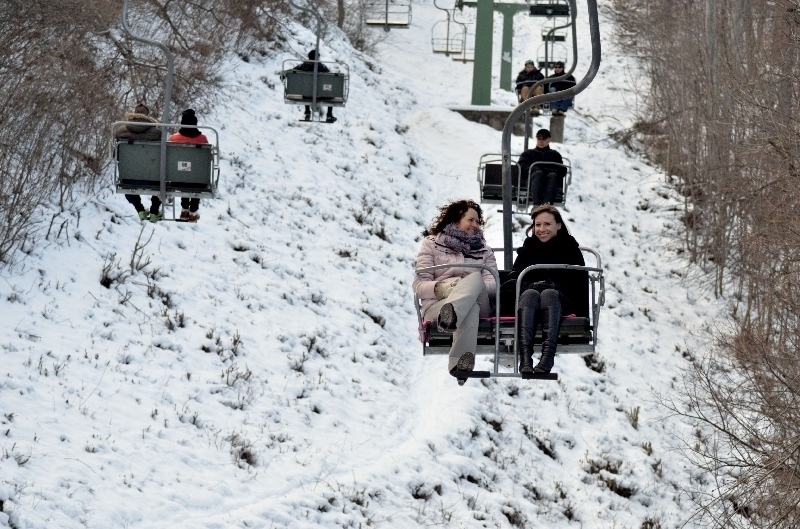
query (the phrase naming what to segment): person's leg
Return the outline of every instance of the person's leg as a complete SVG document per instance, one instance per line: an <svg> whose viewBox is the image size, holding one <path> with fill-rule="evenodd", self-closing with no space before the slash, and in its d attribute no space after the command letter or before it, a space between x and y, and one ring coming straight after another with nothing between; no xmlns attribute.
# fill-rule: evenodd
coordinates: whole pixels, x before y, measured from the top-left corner
<svg viewBox="0 0 800 529"><path fill-rule="evenodd" d="M309 120L310 120L311 116L311 109L309 105L305 105L304 115L304 119Z"/></svg>
<svg viewBox="0 0 800 529"><path fill-rule="evenodd" d="M544 373L549 373L553 367L554 363L554 357L556 353L558 336L560 330L561 316L562 315L560 294L557 290L551 289L547 289L542 292L541 297L541 303L543 327L543 336L542 353L540 361L534 369L535 372Z"/></svg>
<svg viewBox="0 0 800 529"><path fill-rule="evenodd" d="M545 185L545 177L542 170L534 170L531 175L531 192L532 202L535 207L544 203Z"/></svg>
<svg viewBox="0 0 800 529"><path fill-rule="evenodd" d="M528 99L528 95L530 88L530 86L523 86L520 91L521 96L521 100L524 101Z"/></svg>
<svg viewBox="0 0 800 529"><path fill-rule="evenodd" d="M124 196L127 201L134 206L137 213L145 211L142 203L140 195L129 194L125 194Z"/></svg>
<svg viewBox="0 0 800 529"><path fill-rule="evenodd" d="M425 320L438 320L439 315L445 305L450 305L456 316L455 323L456 327L450 352L448 371L456 366L460 357L466 353L474 354L477 341L478 324L480 316L487 317L491 312L491 307L481 273L475 272L460 280L447 298L440 300L429 308L424 315Z"/></svg>
<svg viewBox="0 0 800 529"><path fill-rule="evenodd" d="M198 198L191 198L189 204L189 209L188 218L189 222L197 222L200 217L199 211L200 199Z"/></svg>
<svg viewBox="0 0 800 529"><path fill-rule="evenodd" d="M161 205L161 201L159 196L155 195L151 197L151 202L149 212L152 214L156 214L157 216L160 211Z"/></svg>
<svg viewBox="0 0 800 529"><path fill-rule="evenodd" d="M544 203L554 204L557 193L559 186L559 179L558 175L554 172L550 172L545 179L544 185L543 202Z"/></svg>
<svg viewBox="0 0 800 529"><path fill-rule="evenodd" d="M520 296L517 314L517 325L519 329L518 337L519 341L518 349L520 364L520 372L533 372L533 353L537 324L536 316L540 308L540 293L533 289L527 289Z"/></svg>

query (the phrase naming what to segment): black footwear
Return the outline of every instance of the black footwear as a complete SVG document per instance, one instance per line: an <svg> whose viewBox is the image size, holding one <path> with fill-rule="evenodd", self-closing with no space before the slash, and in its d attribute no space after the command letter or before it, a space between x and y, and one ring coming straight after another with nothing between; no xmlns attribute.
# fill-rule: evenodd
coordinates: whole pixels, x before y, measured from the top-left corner
<svg viewBox="0 0 800 529"><path fill-rule="evenodd" d="M452 304L448 303L441 307L437 321L437 327L440 332L452 332L456 330L457 317Z"/></svg>
<svg viewBox="0 0 800 529"><path fill-rule="evenodd" d="M305 113L304 116L304 121L311 121L311 114L309 113Z"/></svg>
<svg viewBox="0 0 800 529"><path fill-rule="evenodd" d="M463 385L466 381L466 378L459 377L460 372L470 372L474 369L475 359L473 353L466 352L460 356L456 365L449 372L452 376L456 377L459 385Z"/></svg>
<svg viewBox="0 0 800 529"><path fill-rule="evenodd" d="M534 340L536 331L535 310L528 308L521 308L518 314L518 323L520 331L519 341L520 369L520 373L534 373L532 358L533 354Z"/></svg>
<svg viewBox="0 0 800 529"><path fill-rule="evenodd" d="M533 369L533 373L550 373L554 365L555 348L550 348L546 342L543 346L542 355L539 362Z"/></svg>
<svg viewBox="0 0 800 529"><path fill-rule="evenodd" d="M326 123L333 123L337 121L337 118L331 115L328 115L326 118Z"/></svg>

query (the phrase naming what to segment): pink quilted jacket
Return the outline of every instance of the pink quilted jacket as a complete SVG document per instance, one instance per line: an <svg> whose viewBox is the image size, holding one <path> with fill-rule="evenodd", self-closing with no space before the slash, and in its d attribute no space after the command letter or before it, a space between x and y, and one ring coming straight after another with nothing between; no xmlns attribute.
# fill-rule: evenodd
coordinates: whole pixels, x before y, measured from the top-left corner
<svg viewBox="0 0 800 529"><path fill-rule="evenodd" d="M494 254L490 247L486 246L472 253L467 256L442 244L439 235L435 236L427 236L423 241L417 257L416 268L419 269L437 265L466 263L486 265L496 270L497 266ZM412 285L413 290L420 299L423 317L429 307L437 301L434 291L435 285L438 281L454 278L462 278L472 273L482 273L490 299L494 299L496 291L496 286L494 278L489 271L477 269L452 267L416 275Z"/></svg>

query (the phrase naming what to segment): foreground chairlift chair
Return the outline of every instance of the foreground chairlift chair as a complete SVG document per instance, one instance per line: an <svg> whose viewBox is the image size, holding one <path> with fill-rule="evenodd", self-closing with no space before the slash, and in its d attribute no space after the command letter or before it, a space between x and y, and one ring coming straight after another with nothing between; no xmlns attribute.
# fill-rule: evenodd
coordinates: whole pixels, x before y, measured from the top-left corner
<svg viewBox="0 0 800 529"><path fill-rule="evenodd" d="M384 30L388 32L393 28L403 29L409 27L411 20L411 4L410 0L368 0L364 5L364 24L371 26L383 26Z"/></svg>
<svg viewBox="0 0 800 529"><path fill-rule="evenodd" d="M564 0L533 0L530 4L529 15L535 17L544 17L548 18L557 17L570 17L570 5Z"/></svg>
<svg viewBox="0 0 800 529"><path fill-rule="evenodd" d="M575 314L563 316L559 333L557 354L593 354L596 349L600 311L605 302L605 286L599 253L591 248L580 247L584 253L594 255L596 266L554 265L534 265L522 271L517 282L509 279L510 271L495 271L483 265L473 264L441 265L417 270L417 274L450 267L487 269L494 275L498 285L498 296L494 316L480 321L475 355L491 356L493 360L492 371L456 372L457 379L477 378L520 378L528 380L558 380L558 374L553 372L544 374L519 372L518 332L515 315L520 294L519 290L522 278L534 269L566 269L587 272L585 299L578 303ZM448 355L452 342L452 334L439 332L434 321L422 320L420 299L415 294L414 301L418 319L419 339L422 343L423 355ZM543 339L542 330L537 330L534 348L538 355ZM511 371L500 371L501 366Z"/></svg>
<svg viewBox="0 0 800 529"><path fill-rule="evenodd" d="M290 59L283 62L281 76L284 86L284 102L288 104L305 105L311 107L315 116L322 117L320 106L344 107L347 103L349 92L349 67L343 63L324 61L296 60ZM305 71L292 69L305 63L313 63L324 64L331 72L316 72L316 80L314 71ZM317 88L315 97L314 89L315 83Z"/></svg>
<svg viewBox="0 0 800 529"><path fill-rule="evenodd" d="M219 144L218 133L214 128L207 126L196 126L196 128L212 132L214 136L212 144L187 144L166 142L166 170L164 185L167 197L216 198L220 171L219 160ZM118 121L112 124L111 154L113 159L115 188L117 193L144 195L158 195L161 189L161 142L126 139L118 140L113 139L113 130L119 125L136 125L141 126L141 122ZM166 124L158 123L151 126L162 128L180 128L182 124ZM165 204L172 202L174 219L174 201L166 200Z"/></svg>

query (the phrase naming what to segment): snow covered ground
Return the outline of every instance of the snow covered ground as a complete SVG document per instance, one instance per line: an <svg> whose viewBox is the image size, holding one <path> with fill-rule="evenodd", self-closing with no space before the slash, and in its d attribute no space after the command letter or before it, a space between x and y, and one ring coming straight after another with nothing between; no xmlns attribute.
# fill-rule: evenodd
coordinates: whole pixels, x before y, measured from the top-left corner
<svg viewBox="0 0 800 529"><path fill-rule="evenodd" d="M468 121L445 107L469 103L472 67L430 52L430 29L442 13L427 1L415 2L411 29L392 31L373 58L354 52L335 35L322 49L323 59L349 63L352 76L350 102L334 126L299 123L300 108L283 104L278 71L290 51L265 60L231 63L231 101L200 121L220 128L223 157L221 199L203 202L199 224L139 224L132 207L108 189L86 196L81 212L42 212L49 239L0 280L0 308L5 324L0 330L0 503L0 527L30 528L237 527L643 527L678 527L692 509L688 493L704 478L678 451L694 429L660 409L655 396L675 391L691 336L719 310L717 303L680 281L687 264L663 249L673 204L657 169L615 147L608 134L630 124L633 95L624 86L635 65L610 43L608 25L601 26L604 50L601 72L567 117L564 145L553 145L573 162L574 175L565 217L577 241L602 253L609 294L600 321L599 355L592 363L579 356L557 357L558 383L474 380L458 388L441 357L421 357L410 287L421 232L439 205L455 197L479 198L475 167L482 152L500 152L500 132ZM518 16L513 70L535 54L541 21ZM586 9L582 6L578 79L588 67L589 48ZM501 215L488 206L487 236L492 246L502 245ZM301 57L313 44L313 34L297 26L292 48ZM512 94L495 89L493 103L513 106ZM501 18L497 16L495 50L499 56Z"/></svg>

